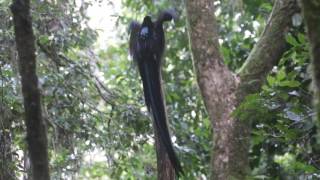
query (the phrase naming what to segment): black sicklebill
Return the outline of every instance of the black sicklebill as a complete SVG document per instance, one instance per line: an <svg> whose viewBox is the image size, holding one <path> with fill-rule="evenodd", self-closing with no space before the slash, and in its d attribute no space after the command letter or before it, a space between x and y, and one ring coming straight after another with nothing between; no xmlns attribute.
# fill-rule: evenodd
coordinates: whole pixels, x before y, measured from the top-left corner
<svg viewBox="0 0 320 180"><path fill-rule="evenodd" d="M142 80L145 100L148 110L153 116L155 131L158 135L160 139L160 145L165 147L166 152L175 171L178 176L183 173L180 163L175 153L170 136L167 123L167 119L164 100L164 97L161 84L161 62L165 47L165 39L163 27L163 23L166 21L171 21L175 16L175 10L166 10L159 14L157 21L153 22L150 16L146 16L141 24L135 21L130 24L130 37L129 48L130 54L135 62L137 63L140 74Z"/></svg>

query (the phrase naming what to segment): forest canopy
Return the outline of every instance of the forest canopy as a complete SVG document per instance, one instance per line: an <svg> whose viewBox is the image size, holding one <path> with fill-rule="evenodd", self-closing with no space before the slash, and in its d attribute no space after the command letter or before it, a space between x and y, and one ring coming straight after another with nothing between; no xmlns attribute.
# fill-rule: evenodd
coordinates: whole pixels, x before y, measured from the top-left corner
<svg viewBox="0 0 320 180"><path fill-rule="evenodd" d="M54 0L0 0L0 180L24 179L177 179L176 174L168 162L161 162L165 156L157 155L162 150L157 146L152 113L146 105L144 86L139 73L139 66L129 54L130 25L132 21L142 22L147 14L154 20L165 10L174 10L178 17L163 25L166 42L161 64L161 82L171 140L184 173L178 179L320 179L320 107L319 103L320 94L320 0L314 0L206 0L152 0L135 1L131 0L112 1L88 0L76 1Z"/></svg>

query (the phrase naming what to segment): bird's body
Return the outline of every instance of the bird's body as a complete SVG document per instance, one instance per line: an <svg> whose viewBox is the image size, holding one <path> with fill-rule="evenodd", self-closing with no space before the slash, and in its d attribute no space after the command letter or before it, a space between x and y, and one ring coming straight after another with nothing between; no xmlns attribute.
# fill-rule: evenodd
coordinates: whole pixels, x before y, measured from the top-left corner
<svg viewBox="0 0 320 180"><path fill-rule="evenodd" d="M152 22L150 15L145 17L141 25L136 22L132 22L130 28L131 32L130 39L130 54L137 63L143 85L145 101L149 112L152 114L156 130L155 131L160 139L160 144L165 147L166 151L171 163L174 168L177 175L183 172L179 161L174 151L167 124L167 119L164 100L164 97L161 84L162 79L161 76L161 62L165 47L165 40L163 26L163 21L170 21L173 17L172 12L166 11L160 14L157 21Z"/></svg>

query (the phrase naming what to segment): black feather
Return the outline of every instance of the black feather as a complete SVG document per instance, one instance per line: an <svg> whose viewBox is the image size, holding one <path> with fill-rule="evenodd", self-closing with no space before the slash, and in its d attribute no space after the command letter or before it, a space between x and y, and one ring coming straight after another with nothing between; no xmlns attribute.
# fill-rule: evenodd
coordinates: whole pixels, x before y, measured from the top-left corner
<svg viewBox="0 0 320 180"><path fill-rule="evenodd" d="M129 46L130 54L137 63L143 85L145 100L148 110L153 116L155 127L160 139L160 145L163 145L165 148L171 163L174 168L176 173L178 176L183 173L182 168L174 150L170 136L168 126L163 93L161 83L162 80L161 75L161 61L165 47L165 39L163 27L163 22L172 20L176 15L170 10L162 12L158 17L157 21L152 22L150 15L145 17L142 24L133 21L130 26L130 41Z"/></svg>

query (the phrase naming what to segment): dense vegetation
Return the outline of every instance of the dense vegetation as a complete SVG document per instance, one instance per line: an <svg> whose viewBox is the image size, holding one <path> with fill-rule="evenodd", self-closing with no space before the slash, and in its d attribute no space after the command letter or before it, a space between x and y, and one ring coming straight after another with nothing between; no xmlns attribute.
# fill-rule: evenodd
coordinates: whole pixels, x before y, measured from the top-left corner
<svg viewBox="0 0 320 180"><path fill-rule="evenodd" d="M212 135L211 124L200 94L194 72L187 31L183 2L166 0L152 1L122 0L121 11L116 14L117 20L116 26L117 36L108 42L106 48L102 48L98 42L99 30L88 27L89 18L86 12L89 7L100 2L96 0L88 1L33 1L31 2L33 26L37 48L37 70L42 98L42 113L47 126L51 179L155 179L157 174L152 125L151 121L144 103L142 87L136 67L128 55L128 24L133 20L140 20L147 14L155 15L162 9L175 7L179 13L179 19L173 23L166 25L166 35L167 47L163 69L163 76L165 84L166 100L171 131L176 150L186 172L184 179L207 179L210 175L210 161L212 153ZM245 100L233 114L237 117L252 124L252 134L250 150L250 166L252 170L249 178L256 179L320 178L320 153L319 138L314 117L312 89L310 71L309 45L305 32L301 14L296 14L292 19L294 26L286 36L288 49L278 64L269 74L261 92L247 96ZM9 7L11 0L1 0L0 5L0 151L0 172L8 172L14 180L30 173L25 138L24 110L14 37L12 17ZM219 25L220 42L220 50L228 67L236 72L242 65L261 34L272 8L273 1L254 0L256 1L240 0L216 1L216 14Z"/></svg>

